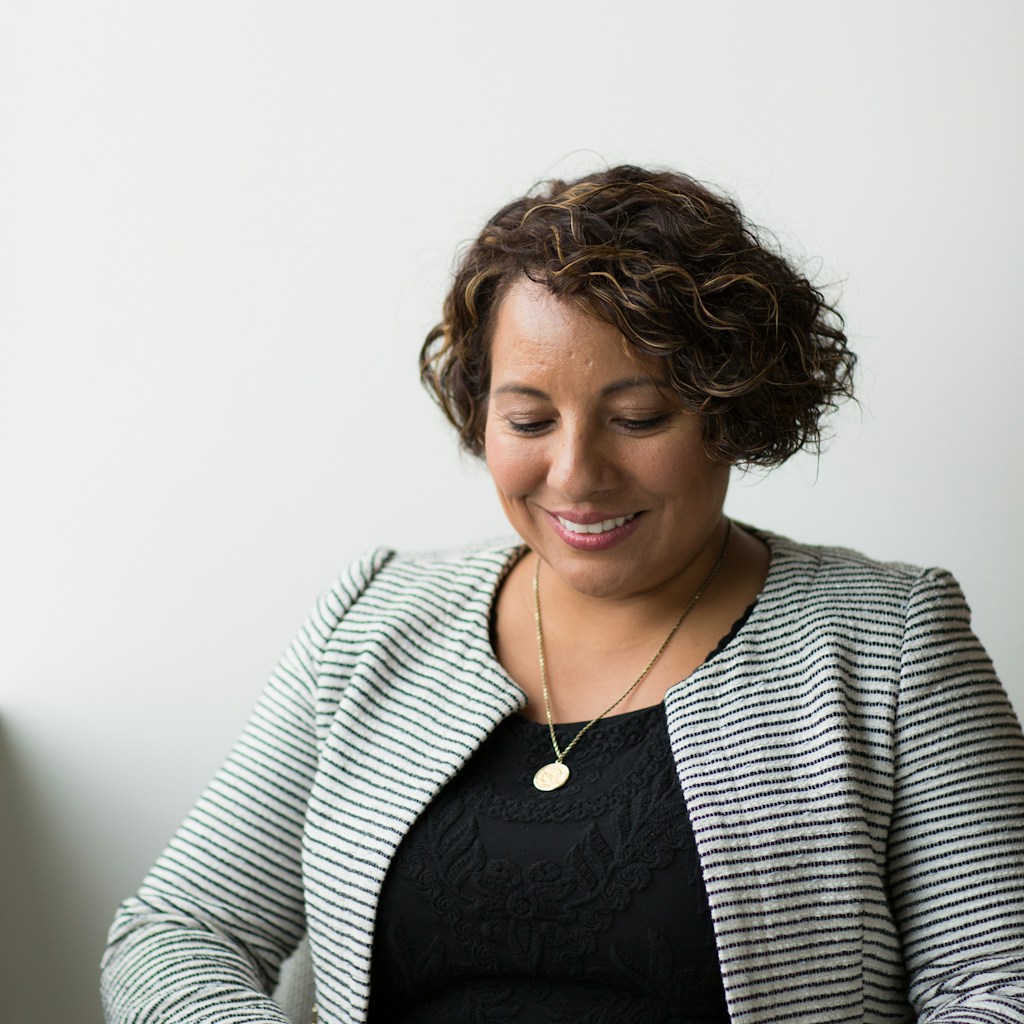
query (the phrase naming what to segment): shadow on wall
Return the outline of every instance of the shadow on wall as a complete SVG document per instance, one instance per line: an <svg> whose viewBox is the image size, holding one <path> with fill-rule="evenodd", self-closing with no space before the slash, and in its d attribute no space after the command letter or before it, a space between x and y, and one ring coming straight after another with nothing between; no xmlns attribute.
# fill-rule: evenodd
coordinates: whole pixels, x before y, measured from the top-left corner
<svg viewBox="0 0 1024 1024"><path fill-rule="evenodd" d="M238 713L197 716L194 712L138 711L98 707L59 708L39 706L4 710L0 724L0 1020L36 1024L103 1024L98 988L98 965L117 904L135 889L231 745L241 725Z"/></svg>
<svg viewBox="0 0 1024 1024"><path fill-rule="evenodd" d="M3 825L0 829L0 876L3 880L0 931L0 1020L49 1024L99 1024L103 1020L97 989L97 965L103 942L96 921L110 917L111 907L100 898L88 875L88 865L78 857L74 837L66 831L59 810L32 771L10 722L0 718L0 805Z"/></svg>

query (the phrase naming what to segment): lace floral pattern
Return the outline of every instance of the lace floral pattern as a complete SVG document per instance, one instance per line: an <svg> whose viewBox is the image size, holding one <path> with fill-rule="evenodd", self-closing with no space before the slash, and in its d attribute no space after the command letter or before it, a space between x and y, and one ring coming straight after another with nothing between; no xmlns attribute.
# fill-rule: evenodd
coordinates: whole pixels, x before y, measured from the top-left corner
<svg viewBox="0 0 1024 1024"><path fill-rule="evenodd" d="M670 751L662 707L604 719L568 759L572 773L564 789L542 794L532 787L533 771L552 757L546 727L515 716L501 725L414 825L397 852L382 893L374 955L370 1020L423 1024L458 1021L567 1022L573 1020L685 1024L727 1021L710 920L693 839Z"/></svg>

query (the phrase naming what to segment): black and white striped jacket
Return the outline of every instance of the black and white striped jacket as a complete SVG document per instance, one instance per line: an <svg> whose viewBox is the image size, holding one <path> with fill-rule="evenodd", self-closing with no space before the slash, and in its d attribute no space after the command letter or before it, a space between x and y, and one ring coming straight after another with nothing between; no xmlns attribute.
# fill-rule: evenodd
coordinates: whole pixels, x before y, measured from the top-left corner
<svg viewBox="0 0 1024 1024"><path fill-rule="evenodd" d="M969 625L969 610L955 581L944 571L878 564L847 550L808 547L765 535L773 553L769 577L749 619L725 650L667 693L666 707L673 748L702 863L733 1022L1024 1022L1024 743L1014 713ZM325 594L274 672L241 740L141 887L118 911L104 959L103 995L110 1022L276 1022L285 1019L266 995L281 960L308 929L315 966L321 1023L365 1021L375 905L390 859L411 823L501 719L523 706L524 696L494 659L488 631L493 598L515 548L405 559L381 549L356 564Z"/></svg>

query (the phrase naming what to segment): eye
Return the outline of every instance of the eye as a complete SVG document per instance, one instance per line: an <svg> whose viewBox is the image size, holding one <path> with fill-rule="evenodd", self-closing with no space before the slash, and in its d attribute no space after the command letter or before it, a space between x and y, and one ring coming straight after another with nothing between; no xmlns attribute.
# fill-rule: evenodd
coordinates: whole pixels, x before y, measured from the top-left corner
<svg viewBox="0 0 1024 1024"><path fill-rule="evenodd" d="M511 431L515 433L529 436L539 434L549 427L551 423L551 420L531 421L517 421L509 419L506 422Z"/></svg>
<svg viewBox="0 0 1024 1024"><path fill-rule="evenodd" d="M639 433L657 428L667 422L669 418L668 413L646 418L621 418L616 421L625 431Z"/></svg>

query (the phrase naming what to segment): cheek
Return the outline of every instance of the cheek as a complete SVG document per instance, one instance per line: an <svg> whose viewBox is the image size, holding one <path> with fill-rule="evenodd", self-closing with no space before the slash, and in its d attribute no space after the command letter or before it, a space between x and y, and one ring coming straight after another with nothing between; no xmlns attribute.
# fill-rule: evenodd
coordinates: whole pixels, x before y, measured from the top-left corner
<svg viewBox="0 0 1024 1024"><path fill-rule="evenodd" d="M643 482L651 492L661 494L668 498L678 498L688 502L702 499L712 502L720 502L724 497L730 477L730 466L712 461L698 444L670 445L664 448L638 452L631 463L634 476Z"/></svg>
<svg viewBox="0 0 1024 1024"><path fill-rule="evenodd" d="M700 458L694 459L690 466L682 469L678 468L673 477L665 476L666 480L672 479L670 486L675 494L689 503L720 507L724 501L730 476L730 471L728 466L711 462L702 454Z"/></svg>
<svg viewBox="0 0 1024 1024"><path fill-rule="evenodd" d="M530 494L543 482L545 475L543 461L537 449L519 439L497 436L488 430L485 453L486 464L497 489L504 495L510 497L520 497Z"/></svg>

